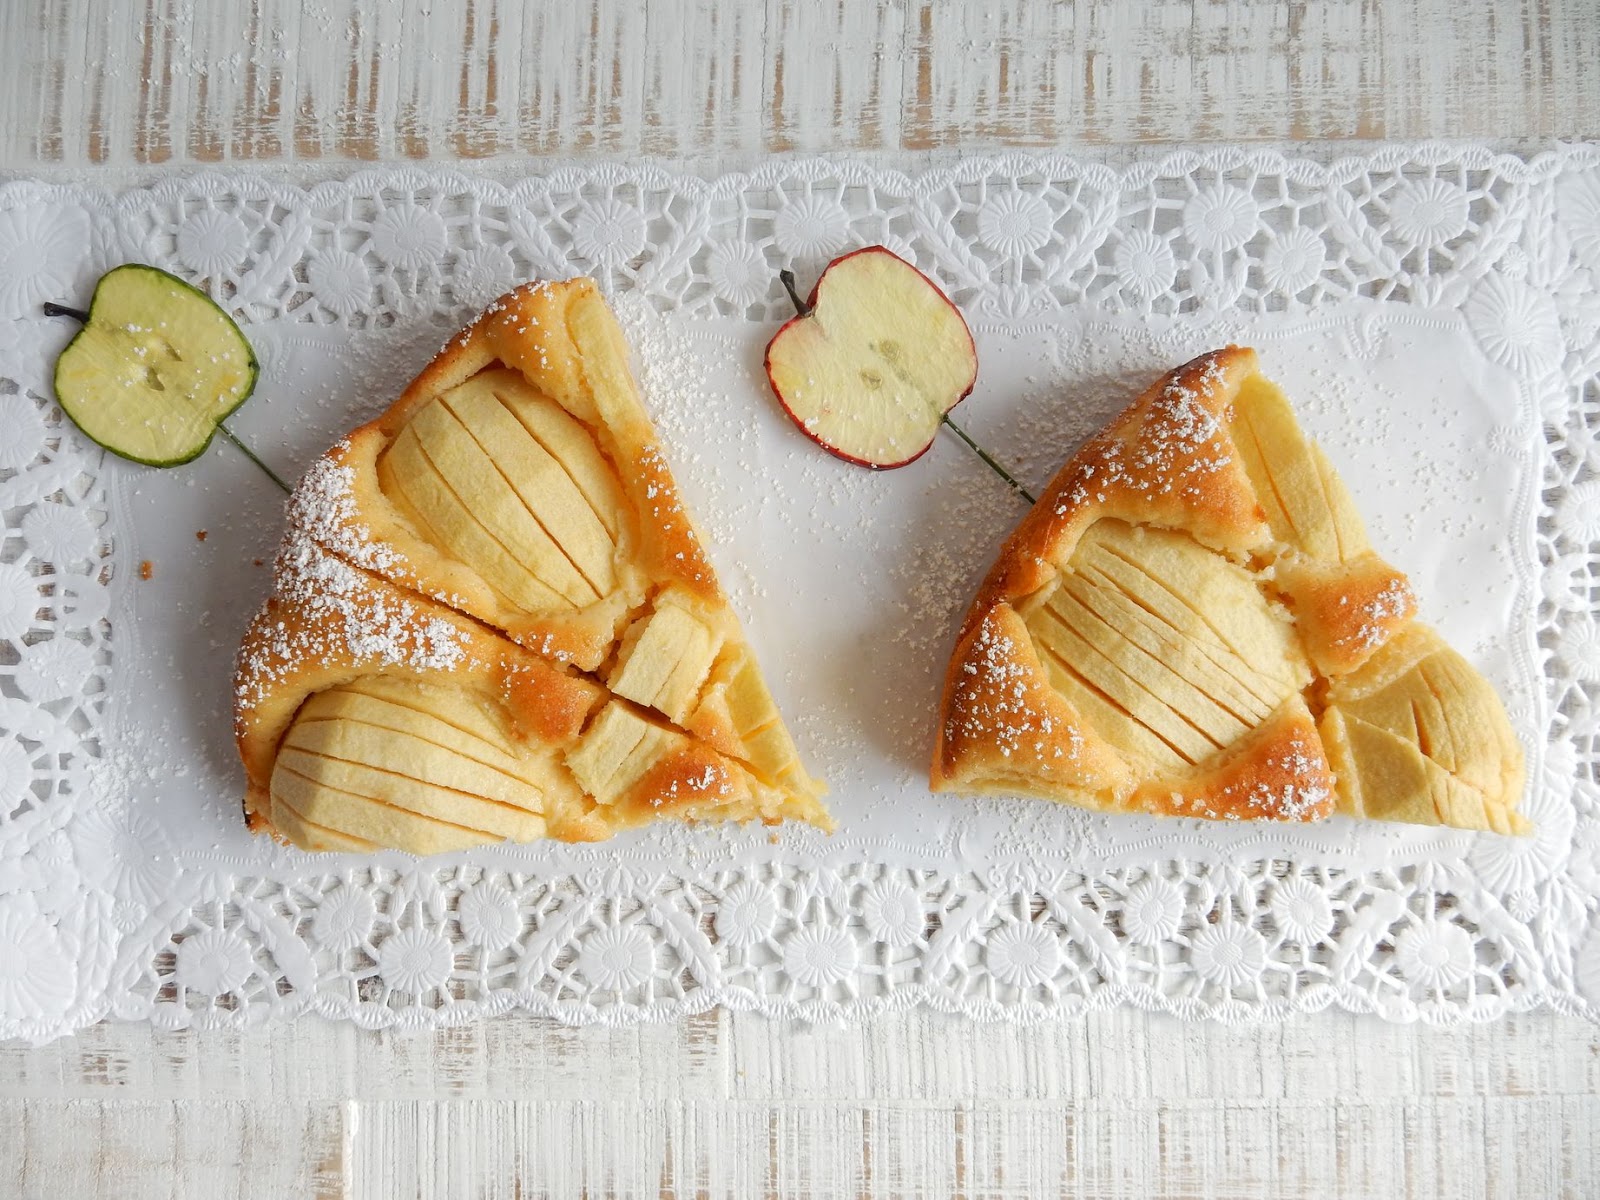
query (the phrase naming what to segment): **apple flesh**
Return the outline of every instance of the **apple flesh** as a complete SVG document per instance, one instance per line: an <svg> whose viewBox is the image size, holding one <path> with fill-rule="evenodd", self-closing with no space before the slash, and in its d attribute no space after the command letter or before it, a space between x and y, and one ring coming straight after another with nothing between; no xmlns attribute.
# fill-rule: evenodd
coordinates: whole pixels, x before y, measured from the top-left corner
<svg viewBox="0 0 1600 1200"><path fill-rule="evenodd" d="M205 293L164 271L142 264L125 264L110 271L99 280L88 313L49 304L46 315L71 315L85 323L58 358L53 383L62 409L89 438L117 455L152 467L176 466L193 460L206 449L220 424L252 394L259 373L256 357L238 325Z"/></svg>
<svg viewBox="0 0 1600 1200"><path fill-rule="evenodd" d="M898 468L915 460L928 450L946 413L973 391L978 362L973 338L961 313L932 281L886 248L874 245L833 261L818 279L806 312L786 322L767 346L765 364L770 384L782 407L807 435L835 456L872 469Z"/></svg>

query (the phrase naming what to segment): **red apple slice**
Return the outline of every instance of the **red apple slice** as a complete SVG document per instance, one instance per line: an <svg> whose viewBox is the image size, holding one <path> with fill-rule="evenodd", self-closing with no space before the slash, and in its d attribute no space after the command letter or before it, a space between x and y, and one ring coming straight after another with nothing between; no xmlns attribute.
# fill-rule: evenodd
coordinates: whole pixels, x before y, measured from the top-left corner
<svg viewBox="0 0 1600 1200"><path fill-rule="evenodd" d="M921 456L930 446L946 413L973 391L978 366L973 338L960 312L930 279L886 248L873 245L832 261L818 280L805 313L786 322L767 346L765 365L772 389L787 413L809 437L835 456L876 470L904 466Z"/></svg>

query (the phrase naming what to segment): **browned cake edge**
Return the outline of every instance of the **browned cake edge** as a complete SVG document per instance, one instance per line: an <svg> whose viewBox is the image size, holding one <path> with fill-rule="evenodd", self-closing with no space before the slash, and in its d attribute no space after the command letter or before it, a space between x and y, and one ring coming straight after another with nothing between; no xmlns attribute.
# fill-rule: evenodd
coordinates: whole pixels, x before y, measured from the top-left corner
<svg viewBox="0 0 1600 1200"><path fill-rule="evenodd" d="M397 431L428 401L498 363L513 368L585 423L603 444L640 520L651 522L651 536L639 539L655 583L689 593L698 616L743 646L743 633L724 595L628 372L628 345L593 281L528 284L502 297L446 344L388 409L335 444L308 471L287 506L288 531L274 566L274 591L251 623L240 647L235 670L235 734L247 778L246 823L284 840L271 821L270 777L278 747L304 700L319 691L380 671L420 680L446 670L449 684L479 690L508 705L514 718L551 742L565 740L546 728L552 713L578 714L577 735L603 690L563 666L593 667L597 643L609 645L617 616L522 627L510 641L494 627L502 613L469 571L402 532L377 484L375 460ZM609 821L550 828L550 837L591 841L661 816L713 816L747 788L740 768L709 746L692 746L655 766L607 816ZM807 778L786 814L831 830L818 781Z"/></svg>
<svg viewBox="0 0 1600 1200"><path fill-rule="evenodd" d="M1259 365L1253 349L1230 346L1189 361L1155 382L1069 460L1005 541L963 620L944 680L929 782L934 791L1028 793L1093 808L1236 819L1315 820L1335 811L1336 782L1311 710L1297 698L1222 757L1152 785L1134 783L1128 763L1106 745L1050 683L1016 608L1064 569L1089 525L1108 517L1185 531L1202 544L1240 559L1279 553L1247 473L1232 451L1230 406ZM1277 558L1308 652L1328 679L1357 670L1412 622L1417 607L1404 576L1368 550L1345 563L1328 564L1290 553ZM1520 794L1521 754L1513 739L1504 752L1509 804ZM1489 824L1524 831L1528 823L1514 812Z"/></svg>

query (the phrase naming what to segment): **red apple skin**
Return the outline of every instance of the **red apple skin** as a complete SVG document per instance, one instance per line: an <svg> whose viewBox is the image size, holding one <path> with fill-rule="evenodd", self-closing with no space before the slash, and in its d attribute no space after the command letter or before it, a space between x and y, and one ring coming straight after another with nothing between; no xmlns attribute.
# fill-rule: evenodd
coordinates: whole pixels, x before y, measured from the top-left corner
<svg viewBox="0 0 1600 1200"><path fill-rule="evenodd" d="M794 316L784 323L769 341L764 354L764 368L771 390L786 414L801 432L830 455L857 466L876 471L897 469L915 462L927 453L934 443L938 432L917 452L902 460L891 463L881 463L860 458L836 448L813 433L790 407L772 376L771 351L791 328L811 319L823 280L836 267L860 255L883 254L893 257L920 276L927 285L955 314L967 336L973 366L971 376L954 402L945 410L947 414L971 395L977 380L977 352L969 327L959 309L939 286L913 265L882 245L872 245L849 252L831 261L818 278L807 298L807 313Z"/></svg>

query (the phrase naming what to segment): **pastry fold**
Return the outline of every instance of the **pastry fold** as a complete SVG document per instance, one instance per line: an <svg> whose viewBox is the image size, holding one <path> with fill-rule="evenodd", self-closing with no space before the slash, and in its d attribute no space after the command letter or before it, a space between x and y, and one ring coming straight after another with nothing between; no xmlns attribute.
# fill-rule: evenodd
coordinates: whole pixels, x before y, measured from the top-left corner
<svg viewBox="0 0 1600 1200"><path fill-rule="evenodd" d="M930 781L935 791L1027 793L1094 809L1227 819L1315 820L1333 813L1510 832L1529 827L1517 810L1523 787L1523 755L1495 691L1469 663L1415 617L1416 601L1404 575L1375 554L1353 498L1319 447L1304 435L1283 392L1260 374L1254 351L1232 346L1193 360L1158 381L1071 458L1005 543L961 625L945 682Z"/></svg>
<svg viewBox="0 0 1600 1200"><path fill-rule="evenodd" d="M289 529L274 565L274 591L243 638L236 673L235 726L247 778L246 813L252 826L311 849L399 848L423 854L501 840L593 840L657 818L803 820L829 828L822 786L805 771L707 555L634 385L624 336L591 280L526 286L502 298L444 348L389 409L336 444L305 473L288 506Z"/></svg>

